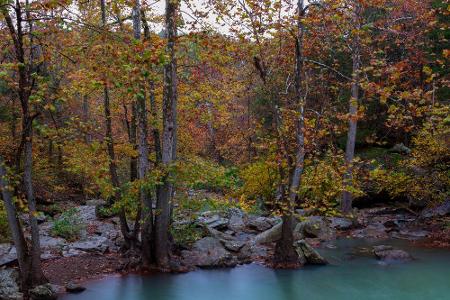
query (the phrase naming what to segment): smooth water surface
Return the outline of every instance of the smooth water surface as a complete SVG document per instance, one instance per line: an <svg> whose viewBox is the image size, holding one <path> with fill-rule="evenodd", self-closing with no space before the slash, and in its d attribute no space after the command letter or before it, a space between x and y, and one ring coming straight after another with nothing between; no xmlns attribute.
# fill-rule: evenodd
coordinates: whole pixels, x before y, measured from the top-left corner
<svg viewBox="0 0 450 300"><path fill-rule="evenodd" d="M369 247L372 243L360 240L341 240L337 242L338 249L327 249L320 252L332 262L330 266L308 267L298 270L274 270L253 264L225 270L201 270L185 274L173 275L166 274L147 276L130 275L123 277L112 277L90 283L85 292L77 295L65 295L62 300L228 300L307 300L325 299L340 300L363 299L423 300L450 300L450 251L433 249L415 248L408 244L401 243L397 246L409 252L418 260L404 264L382 265L369 255L353 257L348 255L354 247ZM383 243L393 245L394 240ZM378 241L373 244L384 244Z"/></svg>

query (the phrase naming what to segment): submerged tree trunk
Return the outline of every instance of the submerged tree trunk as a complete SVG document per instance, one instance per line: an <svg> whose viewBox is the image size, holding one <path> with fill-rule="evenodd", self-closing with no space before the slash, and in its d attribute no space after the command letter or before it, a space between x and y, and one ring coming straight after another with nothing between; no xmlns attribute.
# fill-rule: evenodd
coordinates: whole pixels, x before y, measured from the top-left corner
<svg viewBox="0 0 450 300"><path fill-rule="evenodd" d="M345 157L346 170L343 179L344 189L341 204L341 209L343 213L350 213L352 209L352 194L351 190L352 186L352 174L356 140L357 128L357 117L359 97L360 65L360 46L358 37L354 35L352 46L352 73L351 96L349 103L349 127L346 146ZM359 28L359 16L361 12L360 4L355 3L354 21L356 26Z"/></svg>
<svg viewBox="0 0 450 300"><path fill-rule="evenodd" d="M304 116L305 96L302 92L302 76L304 60L303 57L303 30L302 19L304 11L304 7L303 0L298 0L298 12L296 46L295 59L296 63L295 74L295 91L297 116L296 123L296 152L295 165L291 171L289 193L283 195L284 200L282 220L283 220L281 239L277 242L275 252L275 261L284 264L298 264L299 260L298 255L293 245L294 243L293 231L294 227L294 216L293 212L295 207L298 192L304 167L305 148L304 145Z"/></svg>
<svg viewBox="0 0 450 300"><path fill-rule="evenodd" d="M155 222L155 257L157 265L162 268L167 268L169 263L169 253L170 249L169 240L170 211L173 192L173 185L170 179L170 168L176 157L177 131L177 77L176 73L177 69L175 51L175 47L177 32L177 27L176 22L179 0L166 0L166 17L165 22L167 37L167 53L169 57L169 61L164 68L164 85L163 108L163 129L162 152L162 164L165 168L166 174L163 183L158 192L157 206L157 210Z"/></svg>

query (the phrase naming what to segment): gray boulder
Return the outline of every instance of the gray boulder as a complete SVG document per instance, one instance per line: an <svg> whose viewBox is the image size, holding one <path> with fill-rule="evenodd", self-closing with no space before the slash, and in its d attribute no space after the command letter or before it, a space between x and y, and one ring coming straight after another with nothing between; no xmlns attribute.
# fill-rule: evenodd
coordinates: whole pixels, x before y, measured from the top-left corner
<svg viewBox="0 0 450 300"><path fill-rule="evenodd" d="M234 232L238 232L242 231L245 227L245 223L244 221L245 215L241 210L236 208L233 208L228 211L228 216L229 220L228 224L228 228L234 231Z"/></svg>
<svg viewBox="0 0 450 300"><path fill-rule="evenodd" d="M221 240L222 243L226 249L233 252L237 252L246 244L244 241L232 240Z"/></svg>
<svg viewBox="0 0 450 300"><path fill-rule="evenodd" d="M96 208L95 206L85 205L83 206L81 206L77 207L78 212L78 216L81 222L85 223L89 223L90 221L94 221L97 219L96 212Z"/></svg>
<svg viewBox="0 0 450 300"><path fill-rule="evenodd" d="M269 229L273 226L271 221L269 218L263 217L252 217L248 220L247 225L250 229L256 230L260 232L265 231Z"/></svg>
<svg viewBox="0 0 450 300"><path fill-rule="evenodd" d="M52 286L52 285L47 283L36 287L30 290L29 289L30 298L33 300L55 300L57 299L57 295Z"/></svg>
<svg viewBox="0 0 450 300"><path fill-rule="evenodd" d="M313 248L304 240L299 240L294 243L294 245L299 256L300 260L303 264L307 263L308 264L323 265L328 264L328 261L324 258Z"/></svg>
<svg viewBox="0 0 450 300"><path fill-rule="evenodd" d="M42 249L60 248L66 245L67 243L64 239L57 237L53 237L46 235L41 235L40 238L40 244Z"/></svg>
<svg viewBox="0 0 450 300"><path fill-rule="evenodd" d="M62 255L64 257L70 257L79 256L87 253L84 251L78 250L73 248L69 248L65 250L63 250Z"/></svg>
<svg viewBox="0 0 450 300"><path fill-rule="evenodd" d="M381 246L374 246L373 248L373 252L377 259L381 260L382 262L386 263L405 262L413 260L412 256L407 252L403 250L397 249L391 246L383 245L379 245Z"/></svg>
<svg viewBox="0 0 450 300"><path fill-rule="evenodd" d="M80 293L86 290L87 289L83 286L72 282L70 282L65 286L65 290L69 293Z"/></svg>
<svg viewBox="0 0 450 300"><path fill-rule="evenodd" d="M86 206L102 206L107 205L107 202L105 200L99 199L91 199L86 201Z"/></svg>
<svg viewBox="0 0 450 300"><path fill-rule="evenodd" d="M436 206L437 207L427 209L422 212L421 217L424 218L431 218L436 217L449 215L450 213L450 199L448 199L440 205Z"/></svg>
<svg viewBox="0 0 450 300"><path fill-rule="evenodd" d="M197 222L201 225L209 227L216 229L222 229L227 227L229 222L229 220L225 218L220 217L218 214L216 214L209 216L208 214L198 217Z"/></svg>
<svg viewBox="0 0 450 300"><path fill-rule="evenodd" d="M411 153L411 149L407 147L402 143L401 143L394 145L389 151L389 152L394 153L405 154L409 154Z"/></svg>
<svg viewBox="0 0 450 300"><path fill-rule="evenodd" d="M104 253L109 247L108 242L109 244L109 240L105 237L101 236L91 236L86 239L86 240L74 242L75 243L68 244L67 248L70 249L74 249L89 252L95 252Z"/></svg>
<svg viewBox="0 0 450 300"><path fill-rule="evenodd" d="M4 243L6 244L0 244L0 266L6 265L11 263L15 261L17 259L17 255L16 250L14 246L8 243Z"/></svg>
<svg viewBox="0 0 450 300"><path fill-rule="evenodd" d="M255 236L253 240L255 244L262 244L274 242L280 239L281 238L282 228L282 222L280 222L268 230L265 231Z"/></svg>
<svg viewBox="0 0 450 300"><path fill-rule="evenodd" d="M333 229L329 227L323 218L319 216L311 216L306 220L302 222L298 223L294 229L294 236L295 240L300 240L306 238L317 238L324 241L331 240L335 238L335 233Z"/></svg>
<svg viewBox="0 0 450 300"><path fill-rule="evenodd" d="M235 266L237 263L237 259L229 252L225 248L222 244L219 239L212 237L205 237L194 243L193 249L190 251L183 251L182 256L185 264L190 265L196 266L202 268L229 267Z"/></svg>
<svg viewBox="0 0 450 300"><path fill-rule="evenodd" d="M268 247L265 246L260 244L256 244L251 242L247 242L241 249L238 254L238 258L241 263L250 263L255 261L259 259L263 259L268 257L269 251Z"/></svg>
<svg viewBox="0 0 450 300"><path fill-rule="evenodd" d="M354 230L351 232L351 236L357 238L370 238L377 239L388 238L387 229L383 224L379 223L376 223L372 224L367 226L367 227L360 229Z"/></svg>
<svg viewBox="0 0 450 300"><path fill-rule="evenodd" d="M352 228L353 227L353 223L351 219L339 217L330 217L329 220L331 224L330 223L330 227L340 230L347 230Z"/></svg>
<svg viewBox="0 0 450 300"><path fill-rule="evenodd" d="M19 300L23 299L23 294L19 290L19 286L18 282L19 278L19 275L17 271L13 269L4 269L0 271L0 299L9 300Z"/></svg>

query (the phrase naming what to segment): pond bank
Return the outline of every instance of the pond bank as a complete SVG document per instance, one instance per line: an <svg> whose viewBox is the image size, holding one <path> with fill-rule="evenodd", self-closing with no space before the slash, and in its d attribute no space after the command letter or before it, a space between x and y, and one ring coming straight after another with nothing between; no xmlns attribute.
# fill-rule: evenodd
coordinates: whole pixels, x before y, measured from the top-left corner
<svg viewBox="0 0 450 300"><path fill-rule="evenodd" d="M379 207L359 210L352 219L336 217L320 217L311 212L298 209L299 221L294 230L296 240L304 247L299 247L305 263L326 263L317 258L317 253L313 248L313 257L306 255L309 248L305 249L308 244L320 249L332 249L336 247L336 238L343 237L377 240L389 239L413 241L416 246L441 247L449 247L449 231L444 230L450 223L447 207L444 205L418 214L405 208L391 207ZM191 243L178 243L174 253L183 267L182 271L190 271L200 268L215 268L230 267L255 262L265 265L270 265L274 243L281 233L281 224L279 218L275 217L249 215L238 209L232 208L225 211L210 211L202 213L195 219L179 219L174 222L174 227L193 226L201 234ZM81 283L113 274L125 274L135 271L138 265L130 265L130 261L120 254L121 239L117 219L99 219L95 214L95 205L78 206L79 217L87 225L80 240L70 242L51 234L51 220L43 220L40 225L45 274L58 291L63 291L65 286L70 283ZM10 245L2 244L0 248L3 253L0 257L1 264L7 267L15 264L14 248Z"/></svg>

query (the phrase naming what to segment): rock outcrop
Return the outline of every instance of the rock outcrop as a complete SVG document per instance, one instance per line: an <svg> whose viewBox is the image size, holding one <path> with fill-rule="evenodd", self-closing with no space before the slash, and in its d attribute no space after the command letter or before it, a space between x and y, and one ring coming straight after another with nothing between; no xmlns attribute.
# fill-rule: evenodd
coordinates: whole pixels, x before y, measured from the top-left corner
<svg viewBox="0 0 450 300"><path fill-rule="evenodd" d="M294 243L296 250L302 264L324 265L328 264L328 261L324 258L312 247L304 240L299 240Z"/></svg>
<svg viewBox="0 0 450 300"><path fill-rule="evenodd" d="M450 199L447 200L441 204L433 208L426 209L422 212L421 217L426 219L428 218L439 217L443 216L450 215Z"/></svg>
<svg viewBox="0 0 450 300"><path fill-rule="evenodd" d="M407 262L413 260L413 257L407 252L403 250L397 249L391 246L384 245L380 245L378 246L374 246L373 248L373 252L377 259L381 260L384 263L390 263Z"/></svg>
<svg viewBox="0 0 450 300"><path fill-rule="evenodd" d="M33 300L55 300L57 299L57 295L53 288L51 284L45 284L34 287L33 289L29 290L30 298Z"/></svg>
<svg viewBox="0 0 450 300"><path fill-rule="evenodd" d="M202 268L229 267L235 266L238 263L236 258L226 249L219 239L212 237L205 237L194 243L192 250L186 250L182 252L182 256L185 264Z"/></svg>

